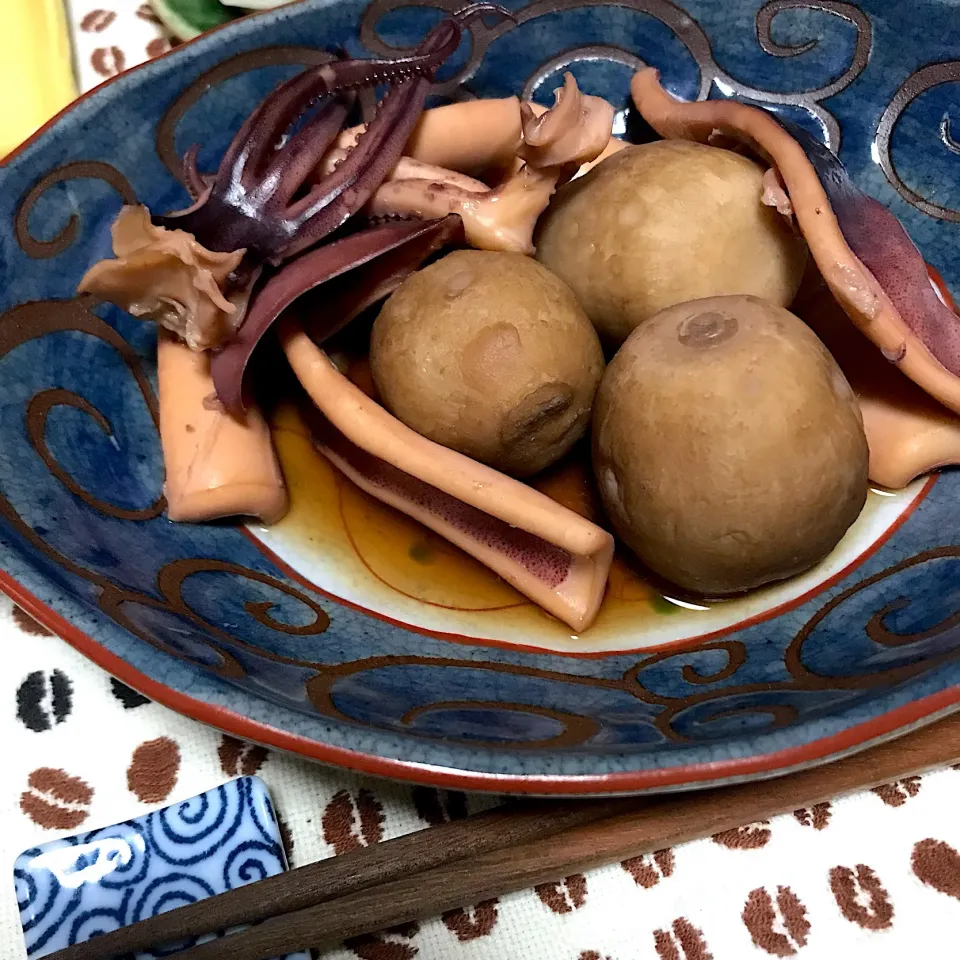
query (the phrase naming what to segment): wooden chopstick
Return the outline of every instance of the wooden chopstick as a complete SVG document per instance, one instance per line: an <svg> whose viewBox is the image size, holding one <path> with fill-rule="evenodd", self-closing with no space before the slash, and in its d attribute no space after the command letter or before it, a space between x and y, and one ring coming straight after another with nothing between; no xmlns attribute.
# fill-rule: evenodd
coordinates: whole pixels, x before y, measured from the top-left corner
<svg viewBox="0 0 960 960"><path fill-rule="evenodd" d="M310 866L333 868L339 861L352 860L351 874L371 877L364 864L378 859L381 881L351 887L341 881L341 893L312 905L280 913L276 901L258 905L258 917L272 914L256 927L175 954L178 960L262 960L309 947L329 946L358 935L439 913L600 865L705 836L919 772L960 759L960 713L900 738L827 765L769 780L731 787L642 799L529 804L504 811L494 820L489 813L424 831ZM137 929L138 924L50 955L53 960L105 960L116 952L113 944L105 951L107 939ZM445 846L442 836L455 836L459 846L457 856L430 857L420 846ZM204 913L207 931L223 927L212 907L219 898L212 898L190 907ZM472 845L468 838L475 831L511 836L510 842ZM294 884L304 868L248 886L266 900L263 885L286 879ZM566 828L552 831L553 811L568 818ZM593 809L604 811L594 818Z"/></svg>
<svg viewBox="0 0 960 960"><path fill-rule="evenodd" d="M448 862L464 860L499 847L519 845L606 816L623 812L636 805L636 798L615 798L600 800L572 801L519 800L483 813L398 837L378 844L304 866L140 921L48 955L47 960L100 960L167 943L175 943L216 930L253 923L313 906L366 888L434 868Z"/></svg>
<svg viewBox="0 0 960 960"><path fill-rule="evenodd" d="M248 931L205 943L176 955L179 960L263 960L294 950L335 945L353 936L420 919L611 862L638 855L818 803L844 793L874 786L960 759L960 713L904 737L831 764L764 781L700 792L634 800L634 809L596 820L516 847L495 849L465 860L449 862L418 874L414 883L407 879L396 880L330 901L324 905L273 918Z"/></svg>

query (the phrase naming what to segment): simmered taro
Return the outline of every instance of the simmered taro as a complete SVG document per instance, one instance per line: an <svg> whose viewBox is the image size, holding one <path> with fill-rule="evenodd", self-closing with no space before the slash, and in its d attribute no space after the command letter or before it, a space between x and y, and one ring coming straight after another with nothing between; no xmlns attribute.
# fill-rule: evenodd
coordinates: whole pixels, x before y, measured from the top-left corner
<svg viewBox="0 0 960 960"><path fill-rule="evenodd" d="M519 254L463 250L455 252L408 278L387 302L374 324L370 357L374 380L388 410L421 435L515 476L529 476L559 459L587 430L593 398L603 369L603 358L597 335L567 285L534 260Z"/></svg>
<svg viewBox="0 0 960 960"><path fill-rule="evenodd" d="M598 392L594 413L593 460L600 493L617 534L650 568L683 587L701 594L731 594L800 573L826 556L858 516L867 494L868 449L857 401L840 368L811 330L785 309L752 297L717 297L678 305L662 311L635 331L610 364Z"/></svg>
<svg viewBox="0 0 960 960"><path fill-rule="evenodd" d="M750 294L787 307L798 289L806 259L805 244L795 236L788 219L760 201L765 189L763 168L751 159L724 149L694 143L662 141L621 150L584 176L561 188L541 221L537 241L537 258L570 285L605 342L617 346L641 323L668 306L708 296Z"/></svg>

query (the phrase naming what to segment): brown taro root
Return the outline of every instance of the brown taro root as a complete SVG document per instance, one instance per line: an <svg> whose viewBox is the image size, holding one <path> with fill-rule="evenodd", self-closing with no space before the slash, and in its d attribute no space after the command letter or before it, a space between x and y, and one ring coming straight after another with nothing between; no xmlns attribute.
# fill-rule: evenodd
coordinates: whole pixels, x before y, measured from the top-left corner
<svg viewBox="0 0 960 960"><path fill-rule="evenodd" d="M764 192L763 168L746 157L716 147L662 141L623 149L586 175L561 188L539 223L536 257L570 285L606 343L616 346L651 315L676 303L715 295L750 294L787 306L799 287L806 256L803 242L795 237L787 220L760 200Z"/></svg>
<svg viewBox="0 0 960 960"><path fill-rule="evenodd" d="M700 594L727 595L798 574L819 561L834 547L859 514L867 494L868 449L856 398L834 359L804 323L784 309L752 297L718 297L672 306L639 326L608 366L594 406L593 459L599 491L617 534L650 568L683 587Z"/></svg>
<svg viewBox="0 0 960 960"><path fill-rule="evenodd" d="M589 423L591 404L603 370L603 356L596 333L568 287L536 261L519 254L459 250L409 277L389 299L374 323L370 356L373 377L386 406L404 423L427 438L517 477L530 476L555 462L583 435Z"/></svg>

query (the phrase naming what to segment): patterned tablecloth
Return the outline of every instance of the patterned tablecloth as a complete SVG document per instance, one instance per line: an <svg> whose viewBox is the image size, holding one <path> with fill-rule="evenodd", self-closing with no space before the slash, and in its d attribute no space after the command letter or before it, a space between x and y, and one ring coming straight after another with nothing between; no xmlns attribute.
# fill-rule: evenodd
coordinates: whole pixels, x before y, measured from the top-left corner
<svg viewBox="0 0 960 960"><path fill-rule="evenodd" d="M960 919L960 770L954 769L893 783L869 792L721 834L450 912L436 919L361 938L323 955L323 960L713 960L798 956L807 960L951 955ZM267 782L281 817L294 866L471 813L495 802L487 798L363 779L232 739L160 707L109 677L0 597L0 644L5 668L0 673L0 859L8 871L20 850L53 837L119 821L196 794L237 775L257 773ZM71 0L79 82L84 89L171 47L150 7L135 0ZM0 887L0 958L21 958L23 952L11 875Z"/></svg>

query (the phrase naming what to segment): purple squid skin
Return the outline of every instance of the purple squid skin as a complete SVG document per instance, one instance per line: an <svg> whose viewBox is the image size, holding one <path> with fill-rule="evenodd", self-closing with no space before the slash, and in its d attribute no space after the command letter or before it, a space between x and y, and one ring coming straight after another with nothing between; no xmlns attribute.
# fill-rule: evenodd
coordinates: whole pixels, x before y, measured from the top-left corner
<svg viewBox="0 0 960 960"><path fill-rule="evenodd" d="M245 121L209 182L196 169L193 149L183 159L188 182L198 194L195 204L185 210L153 218L156 225L189 231L207 248L222 252L247 248L246 272L261 261L276 265L324 239L360 210L396 163L419 118L437 70L457 48L465 25L486 13L512 19L511 13L491 3L474 3L437 25L410 56L389 60L341 60L310 68L278 87ZM392 87L356 146L335 170L298 199L298 192L341 130L349 112L355 90L386 82ZM282 137L295 120L315 104L318 108L301 130L284 143Z"/></svg>
<svg viewBox="0 0 960 960"><path fill-rule="evenodd" d="M511 12L490 2L476 2L436 25L411 55L391 60L340 60L307 69L275 89L245 121L211 177L197 170L195 146L183 156L183 170L195 201L188 209L152 218L158 226L189 231L208 249L225 253L243 248L248 252L228 283L229 291L252 288L265 267L265 279L253 293L235 338L213 356L211 367L217 395L228 411L243 409L243 377L251 355L280 313L300 296L334 278L392 254L373 275L380 297L385 295L434 251L462 235L462 222L455 216L425 222L389 223L364 229L325 243L360 210L396 164L421 115L436 72L458 46L465 26L484 14L513 20ZM390 88L356 144L330 174L308 188L309 178L346 123L358 89L374 87L385 82ZM340 315L328 317L328 336L351 319L350 303L338 303ZM313 112L296 133L284 139L291 126L309 110ZM353 303L371 302L365 290L358 290Z"/></svg>
<svg viewBox="0 0 960 960"><path fill-rule="evenodd" d="M960 319L942 302L933 289L923 257L896 216L879 202L863 193L852 181L839 158L817 139L801 128L780 119L781 123L801 146L814 168L832 206L845 240L853 252L874 276L909 328L943 366L956 376L960 376Z"/></svg>
<svg viewBox="0 0 960 960"><path fill-rule="evenodd" d="M456 214L439 219L389 222L357 232L308 252L288 263L265 283L252 301L245 320L236 337L212 357L211 371L218 398L229 412L241 412L244 406L242 385L246 367L257 346L281 313L304 294L335 278L393 254L384 276L376 286L381 296L385 296L436 250L462 237L462 221ZM315 323L310 332L320 342L337 332L357 313L339 303L324 317L318 331ZM368 306L363 290L358 290L355 306Z"/></svg>

